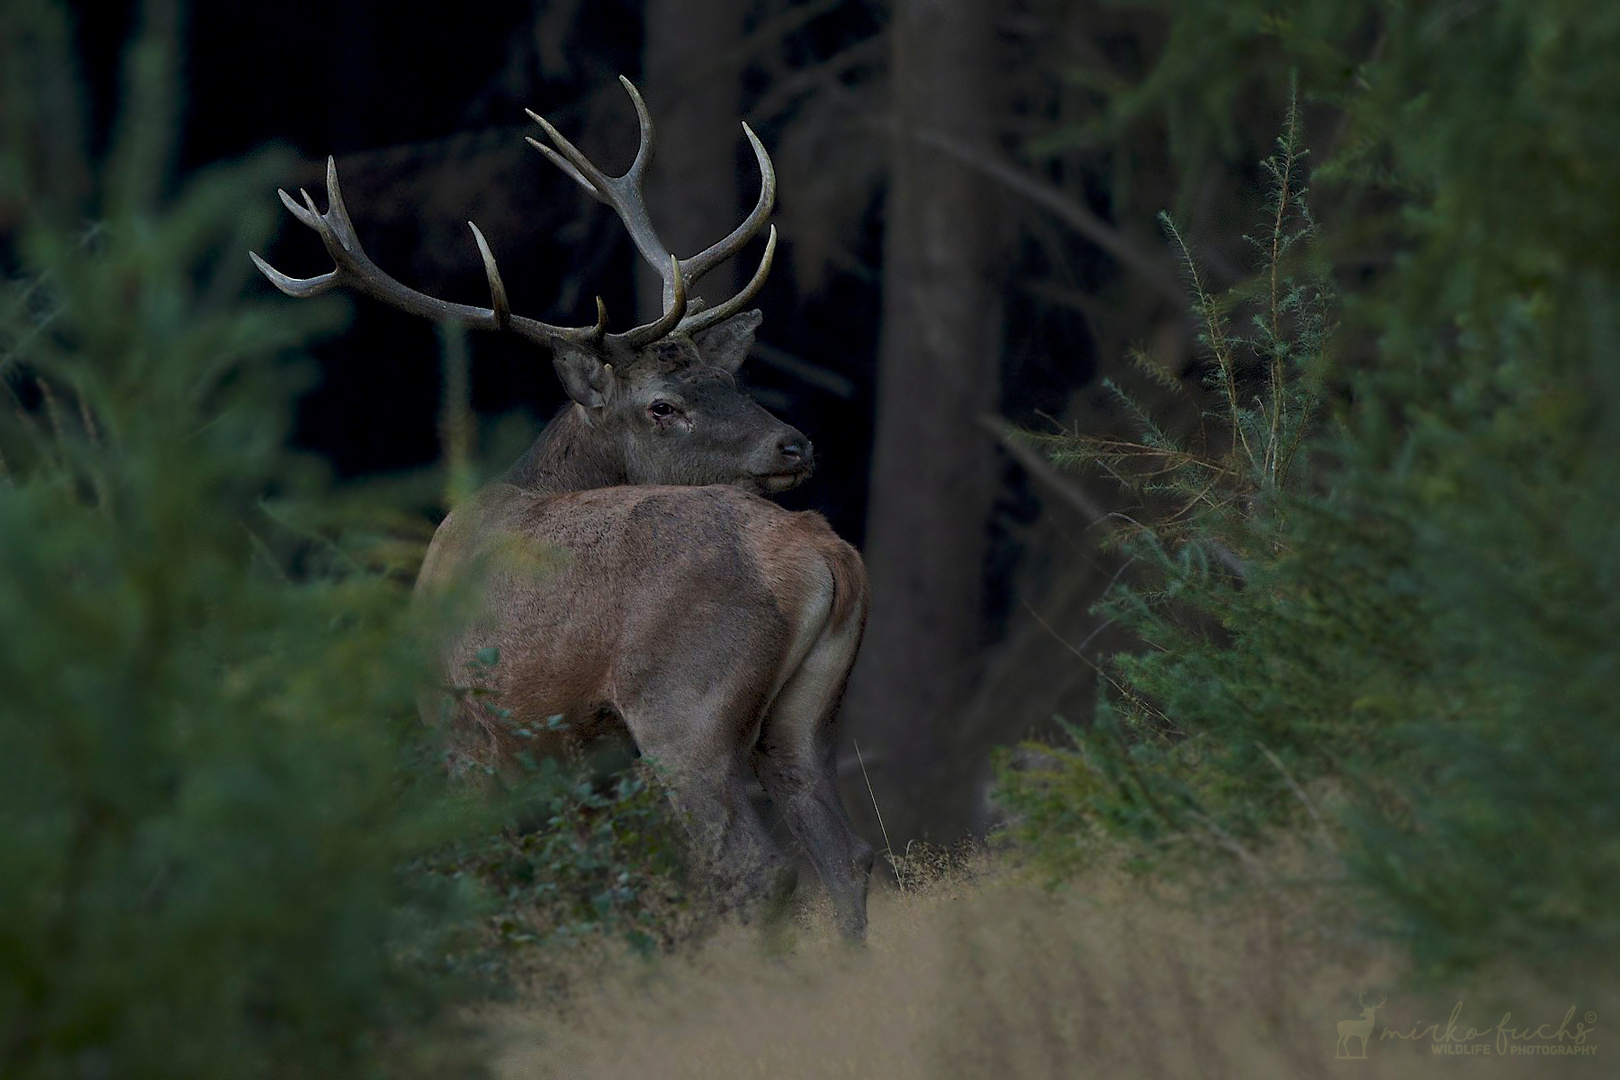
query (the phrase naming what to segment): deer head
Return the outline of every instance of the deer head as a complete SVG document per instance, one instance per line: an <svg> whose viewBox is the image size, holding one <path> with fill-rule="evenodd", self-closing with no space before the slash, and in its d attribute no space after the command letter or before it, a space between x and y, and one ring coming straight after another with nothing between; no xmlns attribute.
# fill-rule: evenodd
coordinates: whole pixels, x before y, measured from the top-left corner
<svg viewBox="0 0 1620 1080"><path fill-rule="evenodd" d="M762 228L775 202L775 173L768 154L746 122L743 126L761 171L761 191L753 210L728 236L686 260L669 253L651 225L643 193L644 174L652 156L654 132L649 112L633 84L621 77L638 115L640 142L634 161L622 176L607 176L542 117L529 111L556 148L527 140L588 193L616 211L640 254L663 279L663 312L656 320L620 333L608 333L606 308L599 297L594 325L564 328L513 314L492 249L477 225L469 223L488 281L492 304L487 308L443 301L408 287L381 270L363 251L343 200L334 159L327 162L327 211L321 213L309 193L300 189L301 203L283 191L277 192L290 212L320 237L336 265L327 274L301 279L282 274L252 252L256 267L285 294L303 299L343 285L417 316L514 334L549 349L556 373L573 404L525 460L543 471L535 455L566 459L568 479L553 478L552 486L579 487L618 484L731 484L760 493L783 491L807 478L814 462L808 438L768 413L739 389L735 377L762 318L758 310L744 310L764 283L774 259L776 232L770 228L763 257L751 280L733 297L712 307L688 296L688 288L709 270L739 252Z"/></svg>

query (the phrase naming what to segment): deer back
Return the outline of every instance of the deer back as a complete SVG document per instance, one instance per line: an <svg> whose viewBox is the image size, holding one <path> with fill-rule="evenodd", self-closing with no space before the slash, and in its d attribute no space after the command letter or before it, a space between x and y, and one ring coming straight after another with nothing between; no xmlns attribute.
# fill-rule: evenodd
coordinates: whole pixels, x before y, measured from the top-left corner
<svg viewBox="0 0 1620 1080"><path fill-rule="evenodd" d="M465 763L495 765L522 749L560 750L621 730L623 714L698 715L679 696L701 693L717 672L750 672L723 713L735 718L731 729L704 733L720 753L748 743L749 731L803 658L803 644L825 628L858 632L865 619L866 576L859 555L814 512L790 512L733 486L622 486L549 495L502 483L491 487L440 525L419 578L418 589L428 596L478 574L483 614L443 644L440 661L448 685L464 687L475 677L481 694L436 698L432 715L449 713ZM492 666L477 662L492 647L499 660Z"/></svg>

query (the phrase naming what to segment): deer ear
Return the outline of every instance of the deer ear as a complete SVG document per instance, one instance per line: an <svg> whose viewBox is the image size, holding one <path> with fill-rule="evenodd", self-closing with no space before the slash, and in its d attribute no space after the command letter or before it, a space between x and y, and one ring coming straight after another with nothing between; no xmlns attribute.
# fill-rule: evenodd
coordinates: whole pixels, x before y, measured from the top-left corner
<svg viewBox="0 0 1620 1080"><path fill-rule="evenodd" d="M748 354L763 317L761 311L755 309L737 314L698 334L693 341L706 363L732 373L736 372Z"/></svg>
<svg viewBox="0 0 1620 1080"><path fill-rule="evenodd" d="M554 369L567 394L574 402L591 409L601 408L607 403L613 373L594 348L563 340L553 342L552 351Z"/></svg>

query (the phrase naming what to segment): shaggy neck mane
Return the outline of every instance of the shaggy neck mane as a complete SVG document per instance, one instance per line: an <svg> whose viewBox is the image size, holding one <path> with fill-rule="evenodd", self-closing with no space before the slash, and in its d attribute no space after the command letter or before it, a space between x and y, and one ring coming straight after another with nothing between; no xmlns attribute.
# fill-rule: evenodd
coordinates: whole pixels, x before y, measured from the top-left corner
<svg viewBox="0 0 1620 1080"><path fill-rule="evenodd" d="M506 481L518 487L543 494L554 494L627 484L628 480L623 462L611 449L592 437L578 406L570 404L562 409L545 428L538 439L507 473Z"/></svg>

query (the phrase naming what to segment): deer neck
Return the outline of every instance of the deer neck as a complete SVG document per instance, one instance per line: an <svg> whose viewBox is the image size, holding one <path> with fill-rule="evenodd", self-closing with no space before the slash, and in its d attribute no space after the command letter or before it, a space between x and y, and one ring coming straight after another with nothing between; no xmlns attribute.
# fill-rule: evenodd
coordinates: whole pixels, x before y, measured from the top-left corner
<svg viewBox="0 0 1620 1080"><path fill-rule="evenodd" d="M529 449L507 472L506 481L520 488L543 494L557 494L627 484L628 480L622 456L589 425L580 406L570 404L556 415Z"/></svg>

